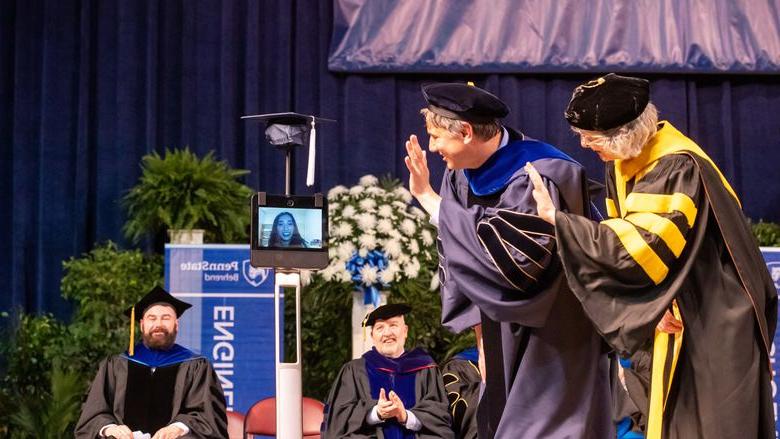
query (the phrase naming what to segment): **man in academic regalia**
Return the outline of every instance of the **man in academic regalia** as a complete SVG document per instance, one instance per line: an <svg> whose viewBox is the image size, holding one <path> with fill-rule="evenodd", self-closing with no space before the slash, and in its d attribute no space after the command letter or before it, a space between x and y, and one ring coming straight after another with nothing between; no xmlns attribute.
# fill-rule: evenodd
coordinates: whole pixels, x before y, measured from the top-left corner
<svg viewBox="0 0 780 439"><path fill-rule="evenodd" d="M449 407L452 418L452 424L456 439L478 439L478 433L476 416L481 388L482 379L478 364L478 351L476 347L472 347L458 353L441 366L442 376L449 403Z"/></svg>
<svg viewBox="0 0 780 439"><path fill-rule="evenodd" d="M448 403L441 376L433 359L419 347L407 352L404 347L408 331L404 317L412 308L404 304L387 304L379 307L367 316L365 325L370 327L374 347L360 358L349 362L343 366L330 391L325 411L325 419L323 425L323 439L348 438L406 439L417 438L453 438L447 407Z"/></svg>
<svg viewBox="0 0 780 439"><path fill-rule="evenodd" d="M523 166L526 162L535 162L559 208L577 215L591 215L586 176L583 167L558 149L502 125L500 121L510 110L499 98L482 89L466 84L435 83L422 87L428 107L422 110L430 138L429 150L441 155L447 166L439 195L431 188L427 160L414 135L408 140L406 163L410 173L410 189L439 229L439 254L443 325L457 332L472 328L477 330L478 346L483 345L480 363L486 382L477 415L480 438L561 438L600 439L613 436L608 360L604 345L564 280L555 251L554 228L537 216L530 180Z"/></svg>
<svg viewBox="0 0 780 439"><path fill-rule="evenodd" d="M610 74L576 88L564 116L580 136L582 147L594 150L607 164L607 209L610 219L597 222L558 210L548 195L543 180L528 166L536 187L534 193L540 216L555 226L559 252L570 286L599 331L623 358L635 363L643 352L651 355L649 371L642 376L649 384L649 395L642 395L643 385L627 386L632 398L648 411L647 438L775 438L769 354L777 319L777 294L756 243L745 219L735 192L706 153L667 121L658 121L657 110L649 100L649 82L643 79ZM633 365L626 372L626 385L631 372L636 372Z"/></svg>
<svg viewBox="0 0 780 439"><path fill-rule="evenodd" d="M76 438L90 439L113 436L118 439L133 439L133 432L149 433L153 439L188 438L227 438L226 404L221 386L209 362L203 357L175 343L178 327L178 319L191 305L177 299L161 288L156 287L125 313L131 318L131 343L128 351L103 361L92 384L75 431ZM142 342L134 345L132 340L135 317L140 319Z"/></svg>

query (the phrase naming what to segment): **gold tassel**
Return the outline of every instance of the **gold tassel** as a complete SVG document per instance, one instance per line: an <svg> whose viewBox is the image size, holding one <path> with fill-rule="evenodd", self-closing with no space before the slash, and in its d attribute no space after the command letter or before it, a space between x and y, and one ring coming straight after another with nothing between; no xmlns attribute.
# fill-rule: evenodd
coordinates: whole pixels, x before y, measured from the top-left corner
<svg viewBox="0 0 780 439"><path fill-rule="evenodd" d="M130 339L128 353L129 351L129 356L133 356L134 354L134 334L135 310L135 306L133 306L131 310L131 317L130 315L131 320L130 327Z"/></svg>
<svg viewBox="0 0 780 439"><path fill-rule="evenodd" d="M367 313L362 322L363 342L365 342L366 338L366 333L365 335L366 328L366 324L369 316L371 312Z"/></svg>

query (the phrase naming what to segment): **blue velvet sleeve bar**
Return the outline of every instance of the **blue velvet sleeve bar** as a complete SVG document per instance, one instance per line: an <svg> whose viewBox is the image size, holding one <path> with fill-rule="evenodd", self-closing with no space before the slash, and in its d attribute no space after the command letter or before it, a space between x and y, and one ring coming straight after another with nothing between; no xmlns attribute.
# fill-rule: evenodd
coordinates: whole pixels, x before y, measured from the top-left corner
<svg viewBox="0 0 780 439"><path fill-rule="evenodd" d="M554 290L540 284L545 271L554 259L554 239L549 226L545 226L537 216L527 174L521 170L511 181L495 207L484 207L476 204L467 205L468 186L463 175L457 172L447 172L441 192L442 202L440 213L440 271L442 275L442 290L443 324L455 331L460 331L479 323L479 308L493 320L519 323L529 327L543 325L555 297ZM558 188L548 180L548 189L558 204Z"/></svg>

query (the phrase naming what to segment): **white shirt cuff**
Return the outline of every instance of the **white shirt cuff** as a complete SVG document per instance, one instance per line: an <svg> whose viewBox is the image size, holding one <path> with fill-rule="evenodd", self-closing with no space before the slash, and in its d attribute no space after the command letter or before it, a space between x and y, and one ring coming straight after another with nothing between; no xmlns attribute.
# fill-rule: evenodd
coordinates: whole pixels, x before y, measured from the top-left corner
<svg viewBox="0 0 780 439"><path fill-rule="evenodd" d="M190 429L183 423L178 421L173 423L170 425L176 426L183 430L185 435L189 433L190 431Z"/></svg>
<svg viewBox="0 0 780 439"><path fill-rule="evenodd" d="M430 216L429 221L432 225L438 228L439 224L439 209L436 209L432 212L430 212Z"/></svg>
<svg viewBox="0 0 780 439"><path fill-rule="evenodd" d="M103 426L99 431L99 436L102 437L106 437L105 433L104 435L105 430L109 428L118 425L116 424L110 424Z"/></svg>
<svg viewBox="0 0 780 439"><path fill-rule="evenodd" d="M379 417L377 410L377 406L374 406L367 416L366 422L370 425L377 425L383 422Z"/></svg>
<svg viewBox="0 0 780 439"><path fill-rule="evenodd" d="M417 199L424 211L428 213L429 217L429 222L434 226L438 227L439 219L439 212L442 199L435 193L431 193L422 196Z"/></svg>
<svg viewBox="0 0 780 439"><path fill-rule="evenodd" d="M405 428L412 431L417 431L421 430L422 426L421 422L411 410L406 411L407 416L407 420L405 424Z"/></svg>
<svg viewBox="0 0 780 439"><path fill-rule="evenodd" d="M422 423L411 410L407 410L407 420L405 425L404 425L406 429L413 431L420 431L422 427ZM374 406L367 416L366 422L370 425L377 425L383 422L379 417L376 406Z"/></svg>

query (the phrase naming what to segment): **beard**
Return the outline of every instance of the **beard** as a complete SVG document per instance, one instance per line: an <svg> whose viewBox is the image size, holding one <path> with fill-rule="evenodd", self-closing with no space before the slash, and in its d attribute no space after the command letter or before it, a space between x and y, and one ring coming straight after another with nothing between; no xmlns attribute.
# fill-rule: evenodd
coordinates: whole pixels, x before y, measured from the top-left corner
<svg viewBox="0 0 780 439"><path fill-rule="evenodd" d="M177 330L168 331L166 328L153 328L152 331L142 333L142 338L143 342L148 348L160 350L167 350L174 344L177 336ZM153 336L154 331L163 332L163 336Z"/></svg>

